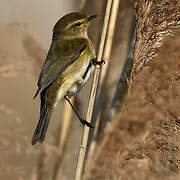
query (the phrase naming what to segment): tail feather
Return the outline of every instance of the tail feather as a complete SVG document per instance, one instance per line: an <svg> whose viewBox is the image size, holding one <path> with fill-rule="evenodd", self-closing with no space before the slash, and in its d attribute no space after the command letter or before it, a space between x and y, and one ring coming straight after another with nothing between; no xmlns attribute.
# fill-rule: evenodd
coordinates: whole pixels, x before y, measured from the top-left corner
<svg viewBox="0 0 180 180"><path fill-rule="evenodd" d="M38 142L42 143L44 141L46 133L49 123L51 116L52 113L47 108L43 107L42 106L41 111L39 121L35 130L34 134L32 138L31 144L33 145L37 144L35 143Z"/></svg>

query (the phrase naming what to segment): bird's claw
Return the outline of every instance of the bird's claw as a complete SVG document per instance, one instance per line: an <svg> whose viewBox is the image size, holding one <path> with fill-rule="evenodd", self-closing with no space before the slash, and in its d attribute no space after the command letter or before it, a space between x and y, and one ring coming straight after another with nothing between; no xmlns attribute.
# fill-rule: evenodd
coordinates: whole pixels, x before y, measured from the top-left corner
<svg viewBox="0 0 180 180"><path fill-rule="evenodd" d="M92 62L92 64L101 66L101 65L105 64L105 60L98 61L95 59L93 59Z"/></svg>
<svg viewBox="0 0 180 180"><path fill-rule="evenodd" d="M85 125L89 127L90 128L94 128L94 126L92 124L85 120L82 119L80 120L83 126L85 126Z"/></svg>

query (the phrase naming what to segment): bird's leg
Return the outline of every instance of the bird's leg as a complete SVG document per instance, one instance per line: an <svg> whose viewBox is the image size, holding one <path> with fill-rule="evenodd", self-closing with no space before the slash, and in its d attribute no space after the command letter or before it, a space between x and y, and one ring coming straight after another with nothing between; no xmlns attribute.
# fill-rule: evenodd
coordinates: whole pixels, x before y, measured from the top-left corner
<svg viewBox="0 0 180 180"><path fill-rule="evenodd" d="M85 125L91 128L93 128L93 125L85 120L81 118L75 109L71 102L67 96L64 96L64 99L68 102L75 113L82 124L84 126Z"/></svg>
<svg viewBox="0 0 180 180"><path fill-rule="evenodd" d="M92 65L97 65L101 66L101 65L105 64L105 60L97 61L97 59L95 58L91 60L82 78L85 79L86 76L88 72Z"/></svg>

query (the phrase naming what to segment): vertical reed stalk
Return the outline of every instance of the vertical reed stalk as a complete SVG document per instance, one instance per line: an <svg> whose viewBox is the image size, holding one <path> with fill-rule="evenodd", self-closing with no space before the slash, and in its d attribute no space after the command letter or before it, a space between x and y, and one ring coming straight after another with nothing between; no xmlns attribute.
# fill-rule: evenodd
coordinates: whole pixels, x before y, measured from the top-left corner
<svg viewBox="0 0 180 180"><path fill-rule="evenodd" d="M108 28L106 40L104 48L103 59L107 60L106 61L106 65L103 68L103 72L102 70L101 75L99 83L99 87L98 94L102 92L103 85L105 80L108 69L109 63L111 52L112 47L113 39L115 28L116 22L119 6L120 0L113 0L111 14L110 13L110 18ZM98 116L96 122L95 130L94 132L94 136L95 136L98 130L99 126L100 116ZM90 148L89 157L92 155L96 146L95 142L93 142L93 146L91 147ZM90 158L88 158L89 160L88 164L90 163L92 159Z"/></svg>
<svg viewBox="0 0 180 180"><path fill-rule="evenodd" d="M108 69L108 68L111 52L113 40L113 37L116 23L117 15L119 7L119 4L120 0L113 0L111 14L110 13L110 18L109 22L107 35L105 44L104 48L103 59L107 60L106 61L106 65L103 68L103 72L102 70L101 75L99 83L100 89L101 87L102 88L104 83L104 79L105 80ZM96 126L95 133L98 128L100 117L98 116L96 123ZM100 91L101 93L102 89Z"/></svg>
<svg viewBox="0 0 180 180"><path fill-rule="evenodd" d="M75 175L75 180L80 180L82 179L82 175L84 164L85 157L86 151L87 141L88 143L89 128L85 126L84 128L81 145L80 148L78 158ZM103 53L105 48L105 41L108 28L108 26L110 15L112 4L112 0L108 0L107 3L105 15L103 27L99 48L97 59L97 61L101 61L103 57ZM97 67L96 66L93 82L90 97L86 119L89 122L91 122L92 115L95 99L97 89L100 73L100 69Z"/></svg>

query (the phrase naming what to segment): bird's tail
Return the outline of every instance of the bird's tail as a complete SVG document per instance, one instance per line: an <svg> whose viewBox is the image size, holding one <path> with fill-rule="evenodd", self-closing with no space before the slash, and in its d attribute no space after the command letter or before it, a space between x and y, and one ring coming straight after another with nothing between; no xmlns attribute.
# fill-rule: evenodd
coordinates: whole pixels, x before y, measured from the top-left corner
<svg viewBox="0 0 180 180"><path fill-rule="evenodd" d="M46 133L48 127L52 112L52 110L48 109L45 105L45 104L42 105L41 103L41 108L39 121L35 130L34 134L32 138L31 144L33 145L37 144L35 143L38 142L42 143L44 141Z"/></svg>

